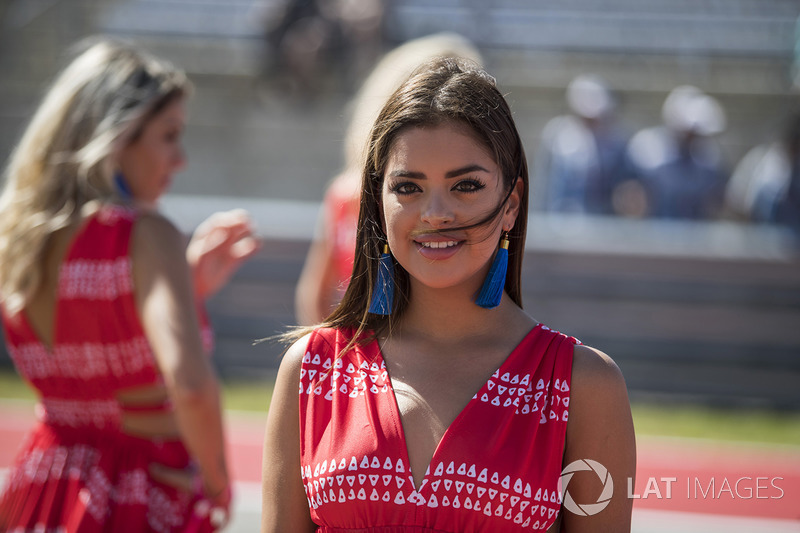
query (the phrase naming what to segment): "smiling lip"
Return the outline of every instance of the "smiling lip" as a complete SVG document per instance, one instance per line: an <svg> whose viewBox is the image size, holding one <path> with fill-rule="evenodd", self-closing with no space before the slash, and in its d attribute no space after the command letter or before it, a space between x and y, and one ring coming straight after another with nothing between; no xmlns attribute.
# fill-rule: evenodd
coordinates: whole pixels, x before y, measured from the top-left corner
<svg viewBox="0 0 800 533"><path fill-rule="evenodd" d="M414 242L419 253L427 259L434 260L443 260L452 257L463 245L464 241L445 236L438 236L436 237L424 237L420 239L415 239Z"/></svg>

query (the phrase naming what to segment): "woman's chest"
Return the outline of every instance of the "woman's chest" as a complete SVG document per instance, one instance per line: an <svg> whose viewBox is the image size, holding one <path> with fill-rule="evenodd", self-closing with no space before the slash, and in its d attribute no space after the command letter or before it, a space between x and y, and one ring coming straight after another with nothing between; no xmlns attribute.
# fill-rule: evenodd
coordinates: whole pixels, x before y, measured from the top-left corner
<svg viewBox="0 0 800 533"><path fill-rule="evenodd" d="M396 412L401 424L412 469L417 487L421 484L423 475L447 431L459 417L469 418L473 409L471 405L480 391L485 388L496 370L503 367L508 354L507 349L491 350L486 347L463 348L442 353L433 348L421 349L398 348L392 343L385 343L381 351L396 405Z"/></svg>
<svg viewBox="0 0 800 533"><path fill-rule="evenodd" d="M537 396L535 379L529 374L498 370L458 404L445 381L434 379L410 383L391 379L384 365L355 364L342 366L335 386L312 388L301 386L301 412L304 446L302 457L304 482L314 518L318 523L352 528L380 524L422 525L448 531L545 531L559 515L560 499L557 488L564 434L541 413L546 410L544 394ZM436 388L436 394L422 394ZM348 368L355 371L346 379Z"/></svg>

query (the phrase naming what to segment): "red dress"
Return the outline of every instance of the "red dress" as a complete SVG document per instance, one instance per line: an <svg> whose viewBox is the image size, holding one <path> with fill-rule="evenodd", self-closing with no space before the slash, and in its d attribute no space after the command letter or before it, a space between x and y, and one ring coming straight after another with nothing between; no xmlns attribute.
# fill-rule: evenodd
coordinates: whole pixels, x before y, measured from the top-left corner
<svg viewBox="0 0 800 533"><path fill-rule="evenodd" d="M556 521L561 505L559 485L568 414L573 347L578 341L539 324L526 336L476 394L443 435L420 486L416 487L411 473L406 442L393 389L377 340L359 346L341 355L353 332L344 330L320 329L313 333L302 365L300 387L301 473L312 517L322 533L342 532L383 533L406 532L500 533L545 531Z"/></svg>
<svg viewBox="0 0 800 533"><path fill-rule="evenodd" d="M0 530L19 532L31 531L86 532L146 531L165 532L185 531L189 522L194 496L154 482L148 474L148 466L155 462L175 468L186 468L191 460L183 444L177 440L157 440L128 436L120 431L123 408L114 397L120 390L162 382L159 371L137 314L134 298L129 244L137 213L121 206L105 206L86 221L74 239L59 272L53 348L47 347L39 339L22 311L13 317L3 312L4 332L9 351L19 373L36 388L41 397L37 407L38 423L26 437L10 471L0 505ZM170 410L169 404L147 407L150 412ZM210 328L203 327L207 347L210 340Z"/></svg>
<svg viewBox="0 0 800 533"><path fill-rule="evenodd" d="M331 248L331 257L337 282L336 289L339 299L343 296L349 283L352 272L355 255L356 241L356 234L359 212L359 181L347 176L340 176L333 183L326 193L323 203L326 238Z"/></svg>

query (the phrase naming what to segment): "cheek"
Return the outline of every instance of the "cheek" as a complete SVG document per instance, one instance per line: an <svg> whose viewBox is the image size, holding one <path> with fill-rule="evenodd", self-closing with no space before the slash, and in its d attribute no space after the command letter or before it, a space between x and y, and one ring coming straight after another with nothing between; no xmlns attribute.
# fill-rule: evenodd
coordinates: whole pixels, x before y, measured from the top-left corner
<svg viewBox="0 0 800 533"><path fill-rule="evenodd" d="M403 207L393 195L389 195L384 192L378 209L381 223L385 233L387 233L395 227L402 216Z"/></svg>
<svg viewBox="0 0 800 533"><path fill-rule="evenodd" d="M181 145L177 144L171 144L168 149L166 159L168 164L177 165L181 164L185 160L185 156L184 151Z"/></svg>
<svg viewBox="0 0 800 533"><path fill-rule="evenodd" d="M154 154L152 148L143 142L139 142L134 146L130 147L126 152L122 160L123 164L128 168L134 171L140 173L152 166L154 159Z"/></svg>
<svg viewBox="0 0 800 533"><path fill-rule="evenodd" d="M387 205L383 204L381 220L384 232L391 241L401 229L401 223L402 219L396 205L391 204Z"/></svg>

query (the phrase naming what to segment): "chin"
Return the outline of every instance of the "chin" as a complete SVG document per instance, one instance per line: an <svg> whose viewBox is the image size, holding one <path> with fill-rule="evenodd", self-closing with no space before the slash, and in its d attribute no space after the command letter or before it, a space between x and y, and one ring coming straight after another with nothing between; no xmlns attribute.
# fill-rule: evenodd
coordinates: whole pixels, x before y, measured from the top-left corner
<svg viewBox="0 0 800 533"><path fill-rule="evenodd" d="M423 286L428 289L441 290L453 289L467 285L472 285L470 276L418 276L420 277L412 276L415 282Z"/></svg>
<svg viewBox="0 0 800 533"><path fill-rule="evenodd" d="M158 200L136 200L135 205L140 209L146 211L158 211L159 206L158 204Z"/></svg>

